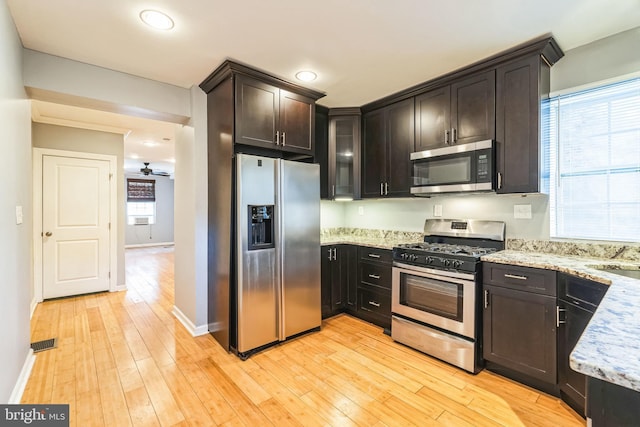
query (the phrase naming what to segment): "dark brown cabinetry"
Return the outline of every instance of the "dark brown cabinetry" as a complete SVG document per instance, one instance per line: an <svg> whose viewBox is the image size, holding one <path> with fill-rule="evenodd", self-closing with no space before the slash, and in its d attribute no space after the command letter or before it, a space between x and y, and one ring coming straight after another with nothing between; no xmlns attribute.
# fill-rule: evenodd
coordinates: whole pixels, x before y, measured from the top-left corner
<svg viewBox="0 0 640 427"><path fill-rule="evenodd" d="M365 247L358 247L359 259L359 278L357 296L358 304L356 316L382 327L389 333L391 325L391 287L392 259L390 250Z"/></svg>
<svg viewBox="0 0 640 427"><path fill-rule="evenodd" d="M320 195L321 199L325 199L329 198L329 193L328 162L328 124L329 120L328 116L329 110L328 108L320 105L316 105L315 120L315 139L314 143L315 149L315 162L320 165Z"/></svg>
<svg viewBox="0 0 640 427"><path fill-rule="evenodd" d="M558 302L559 310L558 333L558 375L559 389L561 398L577 411L581 415L585 416L586 392L586 376L571 369L569 359L570 355L600 302L607 291L607 285L561 273L558 273Z"/></svg>
<svg viewBox="0 0 640 427"><path fill-rule="evenodd" d="M588 394L587 417L591 419L591 423L586 424L593 427L629 427L638 425L640 418L640 392L627 388L599 379L588 377Z"/></svg>
<svg viewBox="0 0 640 427"><path fill-rule="evenodd" d="M483 263L484 296L483 327L483 356L489 369L553 394L557 394L557 336L556 273L552 271L488 263Z"/></svg>
<svg viewBox="0 0 640 427"><path fill-rule="evenodd" d="M362 170L362 197L398 197L410 195L411 174L409 157L414 147L414 99L412 98L367 113L363 117Z"/></svg>
<svg viewBox="0 0 640 427"><path fill-rule="evenodd" d="M329 110L328 153L328 199L360 199L360 148L361 144L360 133L360 127L361 117L359 108L338 108Z"/></svg>
<svg viewBox="0 0 640 427"><path fill-rule="evenodd" d="M357 287L357 269L358 265L357 256L357 247L350 245L324 245L321 251L321 297L322 317L326 318L345 311L355 312L357 305L356 293Z"/></svg>
<svg viewBox="0 0 640 427"><path fill-rule="evenodd" d="M415 108L416 116L415 120L416 132L415 151L427 150L448 145L469 143L495 138L495 71L491 70L474 75L440 88L435 89L415 97Z"/></svg>
<svg viewBox="0 0 640 427"><path fill-rule="evenodd" d="M498 175L498 193L523 193L540 191L540 172L541 156L544 154L540 148L541 136L541 106L549 91L550 67L538 54L504 64L497 68L496 109L496 146L497 150L496 167Z"/></svg>

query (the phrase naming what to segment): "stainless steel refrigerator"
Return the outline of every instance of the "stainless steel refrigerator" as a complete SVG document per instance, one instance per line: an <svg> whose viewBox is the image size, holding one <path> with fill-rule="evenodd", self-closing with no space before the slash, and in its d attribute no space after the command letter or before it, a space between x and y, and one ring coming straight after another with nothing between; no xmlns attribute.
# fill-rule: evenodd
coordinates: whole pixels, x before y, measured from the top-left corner
<svg viewBox="0 0 640 427"><path fill-rule="evenodd" d="M235 305L231 311L235 318L235 338L232 331L231 344L240 357L245 358L255 351L283 340L320 327L321 323L320 280L320 200L319 165L244 154L236 154L236 170L235 219L236 223L235 260Z"/></svg>

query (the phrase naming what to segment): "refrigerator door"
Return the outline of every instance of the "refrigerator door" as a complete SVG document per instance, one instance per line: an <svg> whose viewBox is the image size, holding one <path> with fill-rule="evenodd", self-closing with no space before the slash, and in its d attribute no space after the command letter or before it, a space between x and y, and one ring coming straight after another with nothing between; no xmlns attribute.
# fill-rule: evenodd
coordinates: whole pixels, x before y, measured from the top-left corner
<svg viewBox="0 0 640 427"><path fill-rule="evenodd" d="M264 234L262 230L251 232L252 214L264 217L271 206L276 222L278 217L277 209L273 209L276 203L276 172L278 160L242 154L237 154L237 229L240 233L237 237L237 352L243 353L278 340L279 320L277 313L280 297L276 247L279 243L278 235L274 236L276 246L267 244L256 244L256 238L261 239Z"/></svg>
<svg viewBox="0 0 640 427"><path fill-rule="evenodd" d="M281 240L279 251L279 259L282 282L280 336L281 340L317 327L321 325L320 258L320 194L319 165L280 160L278 201L280 216L279 221Z"/></svg>

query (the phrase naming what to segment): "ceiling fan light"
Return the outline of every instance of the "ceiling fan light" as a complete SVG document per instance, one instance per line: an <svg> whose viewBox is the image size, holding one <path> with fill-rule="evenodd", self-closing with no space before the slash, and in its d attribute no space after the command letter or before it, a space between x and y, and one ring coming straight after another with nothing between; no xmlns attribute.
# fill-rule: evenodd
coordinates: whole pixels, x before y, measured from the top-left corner
<svg viewBox="0 0 640 427"><path fill-rule="evenodd" d="M140 12L139 16L142 21L146 24L155 29L162 30L171 30L174 26L174 21L167 15L162 12L155 10L148 9Z"/></svg>

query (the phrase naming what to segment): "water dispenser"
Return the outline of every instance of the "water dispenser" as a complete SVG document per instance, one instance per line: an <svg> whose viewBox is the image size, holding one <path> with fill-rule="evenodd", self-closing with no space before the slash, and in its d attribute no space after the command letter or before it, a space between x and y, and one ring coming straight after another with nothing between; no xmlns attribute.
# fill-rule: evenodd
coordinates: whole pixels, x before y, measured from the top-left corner
<svg viewBox="0 0 640 427"><path fill-rule="evenodd" d="M274 205L261 205L257 206L253 205L248 206L249 211L248 250L255 250L273 248L275 247L274 234L274 226L275 222L273 217Z"/></svg>

